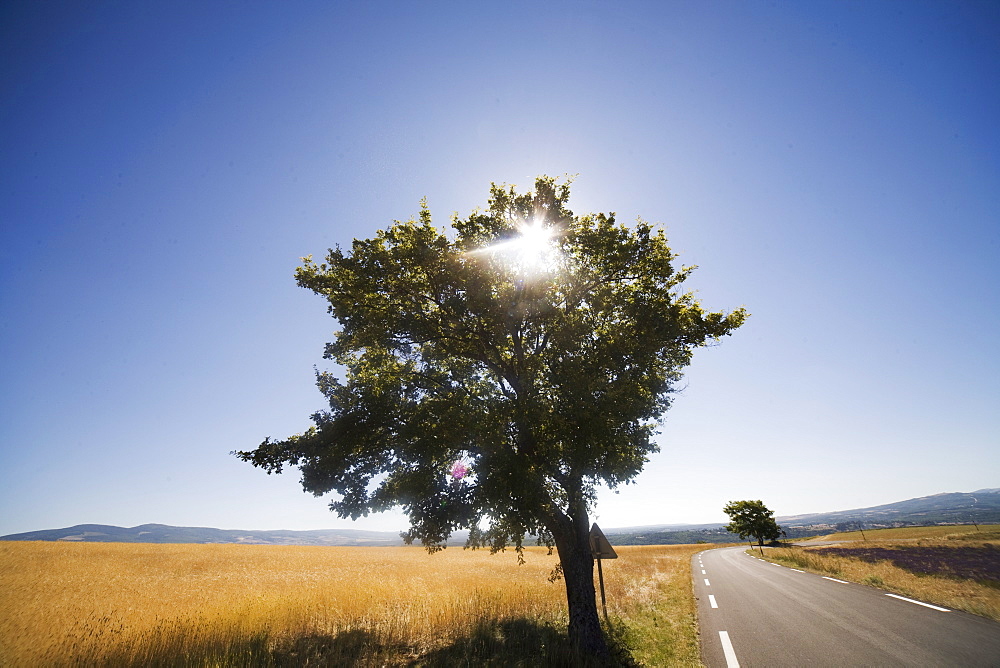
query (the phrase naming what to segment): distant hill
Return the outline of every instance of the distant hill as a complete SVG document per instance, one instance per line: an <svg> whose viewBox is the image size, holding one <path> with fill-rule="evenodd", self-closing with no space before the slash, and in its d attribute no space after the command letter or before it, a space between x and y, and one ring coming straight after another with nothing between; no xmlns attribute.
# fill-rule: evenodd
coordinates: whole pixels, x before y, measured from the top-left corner
<svg viewBox="0 0 1000 668"><path fill-rule="evenodd" d="M866 528L881 528L898 526L940 524L1000 523L1000 488L990 488L967 493L945 493L923 497L867 508L824 513L779 517L778 522L783 526L795 528L836 528L840 525L860 523Z"/></svg>
<svg viewBox="0 0 1000 668"><path fill-rule="evenodd" d="M720 528L724 525L721 523L699 524L667 524L647 525L601 529L606 535L617 534L660 532L665 533L695 531Z"/></svg>
<svg viewBox="0 0 1000 668"><path fill-rule="evenodd" d="M776 517L776 521L786 532L787 538L800 538L828 533L834 530L852 529L859 525L863 528L885 528L903 526L941 524L1000 523L1000 488L990 488L968 493L946 493L912 499L874 507L824 513ZM736 542L739 538L724 529L724 523L695 525L657 525L604 530L615 545L667 544Z"/></svg>
<svg viewBox="0 0 1000 668"><path fill-rule="evenodd" d="M85 524L66 528L45 530L0 536L0 540L22 541L121 542L165 543L232 543L278 545L377 546L403 545L398 533L345 529L301 531L280 530L268 531L219 529L199 527L178 527L159 524L148 524L129 528L92 524ZM776 517L777 522L786 530L789 539L826 533L837 529L870 528L939 524L1000 523L1000 487L966 493L945 493L867 508L814 514ZM706 524L672 524L603 529L614 545L670 544L734 542L740 539L726 531L721 523ZM457 532L448 542L452 545L464 545L468 532Z"/></svg>
<svg viewBox="0 0 1000 668"><path fill-rule="evenodd" d="M147 524L129 528L94 524L84 524L66 528L36 531L2 536L0 540L43 541L155 543L228 543L284 545L371 546L403 545L398 533L343 529L301 531L281 530L264 531L248 530L228 530L199 527L178 527L159 524Z"/></svg>

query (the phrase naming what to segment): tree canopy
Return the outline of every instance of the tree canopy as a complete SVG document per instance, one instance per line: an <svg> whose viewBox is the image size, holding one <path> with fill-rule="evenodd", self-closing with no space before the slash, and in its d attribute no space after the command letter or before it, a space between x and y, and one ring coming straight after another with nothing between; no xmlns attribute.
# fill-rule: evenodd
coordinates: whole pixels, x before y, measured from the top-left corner
<svg viewBox="0 0 1000 668"><path fill-rule="evenodd" d="M732 521L725 527L728 531L739 535L743 540L749 537L755 537L761 547L764 541L776 540L781 534L782 530L773 517L774 513L770 510L759 500L746 500L742 501L731 501L723 509Z"/></svg>
<svg viewBox="0 0 1000 668"><path fill-rule="evenodd" d="M298 284L322 296L341 328L323 356L343 366L343 375L318 370L317 383L330 407L312 414L313 427L282 440L265 439L255 450L235 454L270 473L298 466L304 489L315 494L336 493L330 509L347 519L402 506L412 523L404 538L437 550L456 529L470 530L469 546L520 547L527 533L558 549L569 598L571 634L582 644L597 622L588 517L599 483L614 488L634 478L657 447L653 435L693 350L731 333L747 316L742 308L727 313L706 311L681 285L695 267L679 267L662 231L640 220L631 226L616 223L614 213L576 216L567 207L571 183L539 176L533 192L518 194L514 187L492 184L487 208L452 219L451 232L435 227L425 200L416 219L399 222L345 249L331 249L321 264L308 257L295 273Z"/></svg>

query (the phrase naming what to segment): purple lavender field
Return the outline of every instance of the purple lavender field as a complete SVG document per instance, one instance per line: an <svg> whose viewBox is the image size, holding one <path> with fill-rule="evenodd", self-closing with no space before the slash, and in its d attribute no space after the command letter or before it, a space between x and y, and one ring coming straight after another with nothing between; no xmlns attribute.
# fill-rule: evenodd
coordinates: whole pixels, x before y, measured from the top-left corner
<svg viewBox="0 0 1000 668"><path fill-rule="evenodd" d="M835 556L849 556L868 562L888 560L898 567L920 574L928 574L975 580L987 585L1000 587L1000 546L992 545L986 545L975 547L932 547L928 546L825 548L813 550Z"/></svg>

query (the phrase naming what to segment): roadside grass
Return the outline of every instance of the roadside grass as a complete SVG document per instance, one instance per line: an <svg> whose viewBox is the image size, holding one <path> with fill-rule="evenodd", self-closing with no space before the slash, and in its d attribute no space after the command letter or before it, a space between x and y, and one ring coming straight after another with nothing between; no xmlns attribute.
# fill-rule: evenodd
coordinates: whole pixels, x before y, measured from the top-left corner
<svg viewBox="0 0 1000 668"><path fill-rule="evenodd" d="M300 547L295 546L0 542L0 666L281 666L298 665L393 666L559 666L584 665L569 647L564 583L546 581L558 559L541 548L528 548L523 567L512 552L497 554L451 548L431 556L420 548ZM619 560L603 561L611 638L623 665L701 666L690 566L691 555L710 546L703 545L618 547Z"/></svg>
<svg viewBox="0 0 1000 668"><path fill-rule="evenodd" d="M641 666L701 666L697 611L691 571L691 556L704 550L729 546L733 544L698 544L658 546L623 546L615 548L620 559L603 562L609 615L620 636L620 642L629 648L636 663Z"/></svg>
<svg viewBox="0 0 1000 668"><path fill-rule="evenodd" d="M765 551L765 559L817 573L875 587L912 598L968 612L1000 621L1000 581L996 577L1000 555L1000 527L993 525L981 531L966 532L964 527L925 527L913 529L951 529L951 531L910 531L891 529L881 534L866 531L867 541L857 541L824 547L790 547L772 548Z"/></svg>
<svg viewBox="0 0 1000 668"><path fill-rule="evenodd" d="M940 525L864 530L863 534L859 531L841 532L820 536L816 536L796 542L803 542L837 540L854 541L868 540L872 541L881 540L902 540L926 538L938 538L946 536L955 537L962 535L974 540L977 534L984 536L997 536L1000 531L1000 525L994 524L981 524L977 527L973 525Z"/></svg>

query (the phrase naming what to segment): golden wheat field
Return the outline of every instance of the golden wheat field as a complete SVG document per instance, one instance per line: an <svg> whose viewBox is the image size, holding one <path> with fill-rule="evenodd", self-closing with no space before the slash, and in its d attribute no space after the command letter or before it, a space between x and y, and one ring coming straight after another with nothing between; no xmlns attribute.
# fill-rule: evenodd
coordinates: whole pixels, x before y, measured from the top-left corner
<svg viewBox="0 0 1000 668"><path fill-rule="evenodd" d="M513 552L495 554L451 548L433 555L417 547L386 548L229 545L0 542L0 666L104 665L143 666L400 665L558 665L568 663L564 583L547 581L557 559L542 548L529 548L520 567ZM612 633L638 663L648 665L699 665L695 606L691 590L690 555L708 546L618 547L620 559L603 562Z"/></svg>

